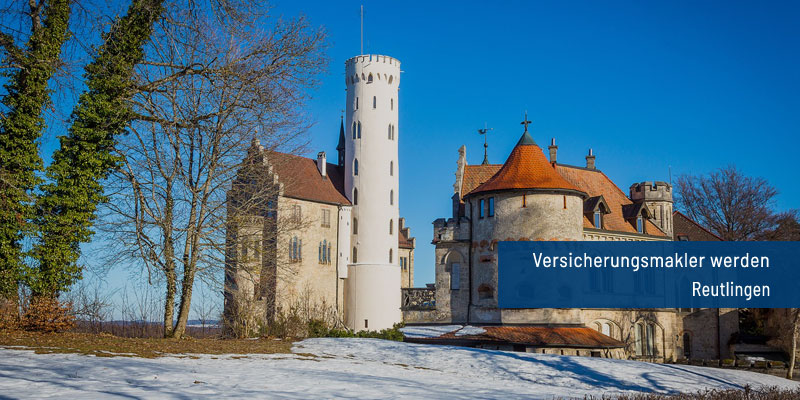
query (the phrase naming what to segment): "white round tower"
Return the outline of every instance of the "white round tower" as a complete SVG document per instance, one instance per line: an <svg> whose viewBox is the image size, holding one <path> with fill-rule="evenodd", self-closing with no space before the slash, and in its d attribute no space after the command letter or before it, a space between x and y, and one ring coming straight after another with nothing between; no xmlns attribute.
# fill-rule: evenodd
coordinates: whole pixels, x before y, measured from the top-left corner
<svg viewBox="0 0 800 400"><path fill-rule="evenodd" d="M345 285L346 319L348 326L355 330L378 330L388 328L402 319L400 307L400 274L398 261L399 174L398 161L398 103L400 62L392 57L380 55L360 55L346 61L346 79L347 97L346 108L345 189L353 205L352 212L351 260Z"/></svg>

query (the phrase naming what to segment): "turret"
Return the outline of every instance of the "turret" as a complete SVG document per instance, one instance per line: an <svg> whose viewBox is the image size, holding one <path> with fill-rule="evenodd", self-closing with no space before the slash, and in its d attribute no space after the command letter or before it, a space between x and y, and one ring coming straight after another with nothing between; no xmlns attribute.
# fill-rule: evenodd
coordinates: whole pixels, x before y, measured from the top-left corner
<svg viewBox="0 0 800 400"><path fill-rule="evenodd" d="M673 201L672 196L672 187L668 182L658 181L654 182L646 181L640 183L636 183L630 186L630 198L635 202L644 202L653 214L656 225L669 236L672 236L673 227L672 222Z"/></svg>

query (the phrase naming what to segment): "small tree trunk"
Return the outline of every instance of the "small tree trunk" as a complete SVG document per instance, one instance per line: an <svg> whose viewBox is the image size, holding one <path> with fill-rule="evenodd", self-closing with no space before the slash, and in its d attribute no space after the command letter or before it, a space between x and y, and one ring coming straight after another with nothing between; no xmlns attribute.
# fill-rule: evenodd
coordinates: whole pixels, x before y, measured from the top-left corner
<svg viewBox="0 0 800 400"><path fill-rule="evenodd" d="M185 332L190 310L193 287L194 279L194 268L192 267L190 271L186 271L182 283L182 291L178 316L175 328L172 333L173 337L178 338L182 337Z"/></svg>
<svg viewBox="0 0 800 400"><path fill-rule="evenodd" d="M163 333L165 338L172 337L173 331L174 306L176 290L176 275L174 269L170 271L166 271L166 289L163 320Z"/></svg>
<svg viewBox="0 0 800 400"><path fill-rule="evenodd" d="M792 331L791 338L790 355L790 359L786 377L788 379L793 379L793 370L795 366L796 358L797 347L798 333L798 325L800 322L800 309L792 309L794 314L793 319L791 326Z"/></svg>

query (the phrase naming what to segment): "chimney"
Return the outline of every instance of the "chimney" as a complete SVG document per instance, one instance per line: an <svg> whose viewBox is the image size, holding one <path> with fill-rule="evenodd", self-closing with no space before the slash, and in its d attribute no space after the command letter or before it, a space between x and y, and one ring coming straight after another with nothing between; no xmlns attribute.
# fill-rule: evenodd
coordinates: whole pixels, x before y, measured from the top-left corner
<svg viewBox="0 0 800 400"><path fill-rule="evenodd" d="M589 153L586 157L586 168L589 169L595 169L595 156L593 155L593 151L590 147L589 152Z"/></svg>
<svg viewBox="0 0 800 400"><path fill-rule="evenodd" d="M318 153L317 158L317 166L320 173L323 178L327 177L326 165L327 167L326 157L326 153L323 151Z"/></svg>
<svg viewBox="0 0 800 400"><path fill-rule="evenodd" d="M556 163L557 161L557 153L558 147L555 143L555 138L551 138L551 143L549 147L548 146L550 157L550 162L552 163Z"/></svg>

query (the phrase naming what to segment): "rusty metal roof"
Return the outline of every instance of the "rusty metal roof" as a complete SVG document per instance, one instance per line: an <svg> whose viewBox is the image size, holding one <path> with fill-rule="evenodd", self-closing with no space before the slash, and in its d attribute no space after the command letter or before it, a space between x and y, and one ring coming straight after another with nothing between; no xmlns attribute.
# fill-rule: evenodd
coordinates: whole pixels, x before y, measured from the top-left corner
<svg viewBox="0 0 800 400"><path fill-rule="evenodd" d="M595 330L585 326L565 327L537 326L483 326L484 333L472 335L456 335L455 331L431 338L419 338L407 339L407 341L422 343L437 343L441 344L466 343L494 343L519 344L540 347L568 347L591 348L618 348L625 347L625 343L605 335Z"/></svg>

